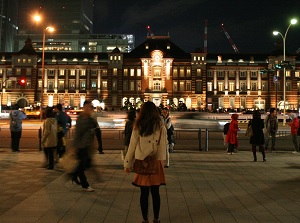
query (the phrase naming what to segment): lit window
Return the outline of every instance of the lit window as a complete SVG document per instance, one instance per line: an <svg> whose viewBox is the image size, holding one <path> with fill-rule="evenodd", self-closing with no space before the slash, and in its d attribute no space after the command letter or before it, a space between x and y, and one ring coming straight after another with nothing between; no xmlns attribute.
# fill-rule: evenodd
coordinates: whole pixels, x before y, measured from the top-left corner
<svg viewBox="0 0 300 223"><path fill-rule="evenodd" d="M263 81L262 84L262 91L268 91L268 82L267 81Z"/></svg>
<svg viewBox="0 0 300 223"><path fill-rule="evenodd" d="M201 76L201 69L198 68L196 71L197 76Z"/></svg>
<svg viewBox="0 0 300 223"><path fill-rule="evenodd" d="M161 85L159 81L157 81L153 83L153 90L156 91L160 91L161 87Z"/></svg>
<svg viewBox="0 0 300 223"><path fill-rule="evenodd" d="M113 75L117 75L117 68L113 68Z"/></svg>
<svg viewBox="0 0 300 223"><path fill-rule="evenodd" d="M188 69L186 71L186 76L189 77L191 76L191 71L192 70Z"/></svg>
<svg viewBox="0 0 300 223"><path fill-rule="evenodd" d="M173 84L173 91L178 91L178 85L177 81L174 81Z"/></svg>
<svg viewBox="0 0 300 223"><path fill-rule="evenodd" d="M218 82L218 91L224 91L224 83L222 82Z"/></svg>
<svg viewBox="0 0 300 223"><path fill-rule="evenodd" d="M91 80L91 88L92 90L96 90L97 88L97 81L95 80Z"/></svg>
<svg viewBox="0 0 300 223"><path fill-rule="evenodd" d="M81 76L86 76L86 70L81 70Z"/></svg>
<svg viewBox="0 0 300 223"><path fill-rule="evenodd" d="M86 90L86 81L84 80L80 80L80 90Z"/></svg>
<svg viewBox="0 0 300 223"><path fill-rule="evenodd" d="M123 74L124 72L124 76L128 76L128 69L124 69Z"/></svg>
<svg viewBox="0 0 300 223"><path fill-rule="evenodd" d="M212 91L212 82L207 82L207 91Z"/></svg>
<svg viewBox="0 0 300 223"><path fill-rule="evenodd" d="M137 76L141 76L141 69L137 69Z"/></svg>
<svg viewBox="0 0 300 223"><path fill-rule="evenodd" d="M59 80L58 83L58 90L60 91L64 90L64 80Z"/></svg>
<svg viewBox="0 0 300 223"><path fill-rule="evenodd" d="M70 71L70 76L75 76L75 70L73 69L71 70Z"/></svg>
<svg viewBox="0 0 300 223"><path fill-rule="evenodd" d="M17 68L16 71L16 75L20 75L21 73L21 69Z"/></svg>
<svg viewBox="0 0 300 223"><path fill-rule="evenodd" d="M300 72L299 71L295 71L295 77L300 77Z"/></svg>
<svg viewBox="0 0 300 223"><path fill-rule="evenodd" d="M65 74L65 70L61 69L60 71L59 69L59 74L60 76L64 76Z"/></svg>
<svg viewBox="0 0 300 223"><path fill-rule="evenodd" d="M184 77L184 68L180 68L180 77Z"/></svg>
<svg viewBox="0 0 300 223"><path fill-rule="evenodd" d="M48 86L48 90L53 90L54 88L54 81L52 80L48 80L47 82Z"/></svg>
<svg viewBox="0 0 300 223"><path fill-rule="evenodd" d="M134 76L134 69L132 69L134 68L130 69L130 76Z"/></svg>
<svg viewBox="0 0 300 223"><path fill-rule="evenodd" d="M229 85L229 91L235 91L235 83L234 82L230 82Z"/></svg>
<svg viewBox="0 0 300 223"><path fill-rule="evenodd" d="M107 81L102 81L102 90L107 90Z"/></svg>
<svg viewBox="0 0 300 223"><path fill-rule="evenodd" d="M75 90L75 80L69 80L69 90Z"/></svg>
<svg viewBox="0 0 300 223"><path fill-rule="evenodd" d="M185 89L184 90L185 86L185 82L184 81L180 81L179 86L179 91L184 91Z"/></svg>
<svg viewBox="0 0 300 223"><path fill-rule="evenodd" d="M178 72L177 68L174 68L173 71L173 76L176 77L178 76Z"/></svg>

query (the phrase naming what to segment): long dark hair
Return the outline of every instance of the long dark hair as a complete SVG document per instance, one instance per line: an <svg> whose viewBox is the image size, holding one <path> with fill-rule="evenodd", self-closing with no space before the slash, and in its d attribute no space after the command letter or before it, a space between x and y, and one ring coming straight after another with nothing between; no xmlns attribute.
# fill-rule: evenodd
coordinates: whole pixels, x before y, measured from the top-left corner
<svg viewBox="0 0 300 223"><path fill-rule="evenodd" d="M261 119L261 114L259 110L255 110L253 113L253 119Z"/></svg>
<svg viewBox="0 0 300 223"><path fill-rule="evenodd" d="M138 129L141 136L148 136L152 134L155 130L159 129L162 123L161 117L158 109L153 102L148 101L143 104L141 108L140 112L139 112L135 122L134 129Z"/></svg>

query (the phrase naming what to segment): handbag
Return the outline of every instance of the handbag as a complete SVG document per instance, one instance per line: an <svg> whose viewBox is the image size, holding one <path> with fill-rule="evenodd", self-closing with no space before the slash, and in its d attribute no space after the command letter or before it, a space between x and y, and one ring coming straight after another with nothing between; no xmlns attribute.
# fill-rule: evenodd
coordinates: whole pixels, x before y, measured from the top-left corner
<svg viewBox="0 0 300 223"><path fill-rule="evenodd" d="M138 174L145 175L152 175L156 173L158 168L157 166L157 162L156 155L158 150L157 148L156 154L151 156L147 156L144 160L135 159L134 163L133 164L133 171ZM160 131L160 135L157 144L157 146L159 146L161 137L161 129Z"/></svg>
<svg viewBox="0 0 300 223"><path fill-rule="evenodd" d="M245 136L252 137L253 136L253 132L252 125L249 125L246 131Z"/></svg>

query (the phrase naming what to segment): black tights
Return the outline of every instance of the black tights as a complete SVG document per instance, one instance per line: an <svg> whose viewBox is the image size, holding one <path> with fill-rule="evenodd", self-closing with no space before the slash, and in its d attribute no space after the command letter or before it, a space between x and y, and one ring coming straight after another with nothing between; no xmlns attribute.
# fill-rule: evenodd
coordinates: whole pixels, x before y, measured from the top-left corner
<svg viewBox="0 0 300 223"><path fill-rule="evenodd" d="M148 219L148 203L149 191L151 190L152 199L153 205L154 218L157 219L159 219L160 206L160 201L159 186L153 186L149 187L140 187L141 193L140 198L140 202L142 214L144 221L147 221Z"/></svg>

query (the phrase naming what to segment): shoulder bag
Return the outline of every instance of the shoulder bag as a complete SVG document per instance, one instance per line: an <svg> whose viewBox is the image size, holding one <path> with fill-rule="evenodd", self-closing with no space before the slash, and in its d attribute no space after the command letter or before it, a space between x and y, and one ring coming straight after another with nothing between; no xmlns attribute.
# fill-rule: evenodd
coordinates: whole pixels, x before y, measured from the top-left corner
<svg viewBox="0 0 300 223"><path fill-rule="evenodd" d="M147 156L144 160L135 159L134 163L133 164L133 171L138 174L145 175L152 175L156 173L157 171L157 161L156 157L158 149L158 147L156 153L156 154L151 156ZM157 143L157 147L159 146L161 137L161 131L163 130L160 130L160 135Z"/></svg>

